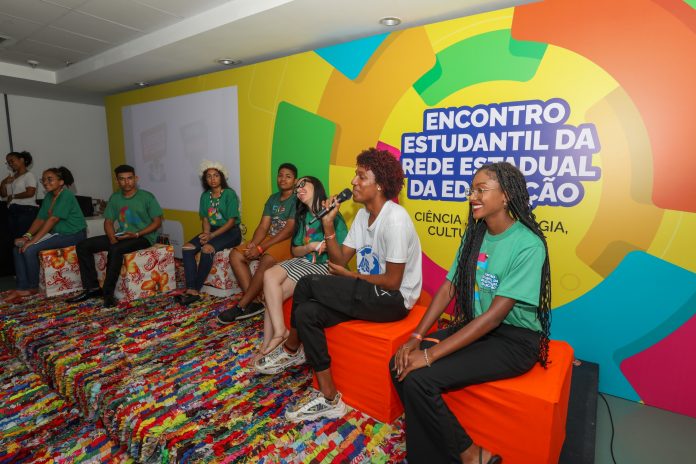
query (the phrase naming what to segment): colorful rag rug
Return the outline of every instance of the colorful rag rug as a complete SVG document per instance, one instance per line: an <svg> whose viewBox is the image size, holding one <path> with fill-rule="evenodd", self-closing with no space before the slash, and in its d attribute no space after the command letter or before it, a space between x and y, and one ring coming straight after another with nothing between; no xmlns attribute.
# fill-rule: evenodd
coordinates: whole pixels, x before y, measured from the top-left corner
<svg viewBox="0 0 696 464"><path fill-rule="evenodd" d="M4 348L0 347L0 429L0 463L21 463L25 462L40 463L67 462L73 463L96 462L115 462L124 463L132 461L107 434L100 422L91 423L83 421L77 410L72 408L43 382L40 377L32 372L20 361L15 358Z"/></svg>
<svg viewBox="0 0 696 464"><path fill-rule="evenodd" d="M118 462L127 458L143 463L196 462L326 463L333 462L401 462L405 456L403 421L385 425L354 409L342 419L293 424L283 420L284 407L301 396L312 382L308 367L298 367L276 376L257 375L248 362L261 339L263 322L258 318L220 327L214 317L234 300L208 297L187 308L173 301L176 291L103 310L97 300L68 305L61 299L30 298L16 305L0 304L0 339L6 350L2 356L2 389L0 393L0 462Z"/></svg>

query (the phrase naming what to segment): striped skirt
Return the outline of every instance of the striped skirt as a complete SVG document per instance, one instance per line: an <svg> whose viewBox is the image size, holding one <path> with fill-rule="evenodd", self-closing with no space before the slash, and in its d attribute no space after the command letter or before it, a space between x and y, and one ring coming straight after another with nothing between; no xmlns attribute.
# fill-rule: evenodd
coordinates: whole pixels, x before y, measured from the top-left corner
<svg viewBox="0 0 696 464"><path fill-rule="evenodd" d="M280 265L287 273L290 279L296 282L302 277L309 275L329 275L328 264L322 264L312 263L303 258L292 258L292 259L281 262Z"/></svg>

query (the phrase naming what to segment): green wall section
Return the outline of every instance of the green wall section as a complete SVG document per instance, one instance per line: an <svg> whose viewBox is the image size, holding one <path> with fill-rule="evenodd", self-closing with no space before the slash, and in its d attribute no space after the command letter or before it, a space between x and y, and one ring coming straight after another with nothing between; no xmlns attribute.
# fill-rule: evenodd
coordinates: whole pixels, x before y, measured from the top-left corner
<svg viewBox="0 0 696 464"><path fill-rule="evenodd" d="M535 42L519 41L512 38L509 28L478 35L450 46L437 54L435 66L420 78L413 86L427 105L434 106L451 94L465 87L480 83L501 80L527 81L533 77L548 45Z"/></svg>
<svg viewBox="0 0 696 464"><path fill-rule="evenodd" d="M275 182L278 167L285 162L291 162L297 166L299 176L310 175L319 178L327 190L329 186L329 167L336 128L334 123L322 117L286 102L281 102L278 107L274 130L272 149L271 173L270 178L273 191L277 190Z"/></svg>

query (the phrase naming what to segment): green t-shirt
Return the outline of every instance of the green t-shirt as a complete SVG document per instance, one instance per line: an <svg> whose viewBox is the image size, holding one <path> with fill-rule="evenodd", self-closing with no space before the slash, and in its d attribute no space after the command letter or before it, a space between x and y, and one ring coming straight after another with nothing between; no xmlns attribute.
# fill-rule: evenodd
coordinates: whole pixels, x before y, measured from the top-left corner
<svg viewBox="0 0 696 464"><path fill-rule="evenodd" d="M109 200L104 213L105 218L112 220L117 231L122 232L129 232L136 233L143 229L152 223L153 219L164 214L158 202L152 193L138 189L132 197L128 198L124 197L121 191L116 192L112 194ZM144 236L151 245L155 242L157 234L156 230Z"/></svg>
<svg viewBox="0 0 696 464"><path fill-rule="evenodd" d="M516 222L504 232L497 235L485 234L480 250L477 264L474 305L475 317L488 309L495 296L500 295L517 301L503 322L515 326L541 331L541 325L535 314L539 303L542 268L546 255L542 240L521 223ZM454 278L459 260L461 246L447 275L447 279L452 282Z"/></svg>
<svg viewBox="0 0 696 464"><path fill-rule="evenodd" d="M200 198L199 211L200 218L207 218L211 226L221 227L231 218L235 218L235 224L240 225L239 201L236 192L232 189L223 189L219 198L212 198L210 190L203 192Z"/></svg>
<svg viewBox="0 0 696 464"><path fill-rule="evenodd" d="M282 230L283 230L288 220L294 218L296 210L296 196L293 194L283 201L280 199L281 195L281 192L276 192L270 196L265 204L262 216L270 216L271 220L271 225L268 232L268 235L273 236L277 235Z"/></svg>
<svg viewBox="0 0 696 464"><path fill-rule="evenodd" d="M60 219L54 226L50 232L65 235L70 235L79 232L87 227L85 219L74 194L67 189L63 189L58 195L50 213L49 212L54 197L53 192L48 192L43 200L37 216L39 219L46 220L52 215Z"/></svg>
<svg viewBox="0 0 696 464"><path fill-rule="evenodd" d="M305 245L311 242L321 242L325 237L320 218L312 221L315 217L308 212L298 225L297 231L293 238L292 245L297 246ZM338 244L342 244L348 232L345 222L340 212L334 219L334 225L336 237L335 238ZM320 254L314 252L309 253L303 257L311 262L322 264L328 262L329 258L327 251Z"/></svg>

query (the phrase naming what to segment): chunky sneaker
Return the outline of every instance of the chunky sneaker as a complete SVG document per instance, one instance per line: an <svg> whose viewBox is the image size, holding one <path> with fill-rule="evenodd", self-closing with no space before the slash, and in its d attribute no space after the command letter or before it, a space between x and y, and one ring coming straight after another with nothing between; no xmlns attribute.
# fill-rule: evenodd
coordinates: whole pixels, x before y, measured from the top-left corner
<svg viewBox="0 0 696 464"><path fill-rule="evenodd" d="M282 343L273 350L255 361L253 366L256 371L263 374L277 374L292 366L303 364L307 361L305 355L302 345L300 346L295 354L291 354L286 351Z"/></svg>
<svg viewBox="0 0 696 464"><path fill-rule="evenodd" d="M347 413L347 408L339 392L333 400L327 400L320 391L311 389L306 395L293 405L287 408L285 414L286 419L293 422L298 422L323 418L337 419L343 416Z"/></svg>

